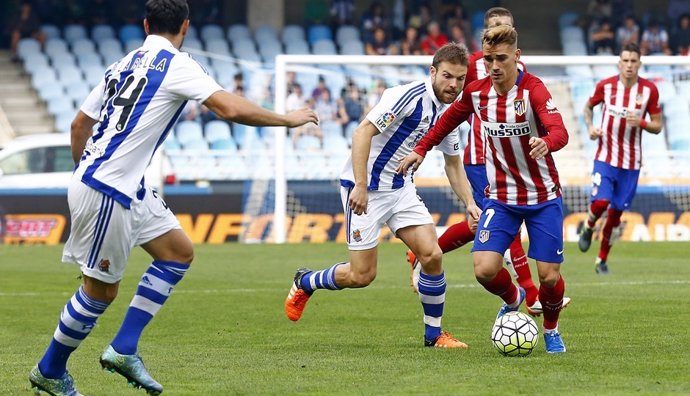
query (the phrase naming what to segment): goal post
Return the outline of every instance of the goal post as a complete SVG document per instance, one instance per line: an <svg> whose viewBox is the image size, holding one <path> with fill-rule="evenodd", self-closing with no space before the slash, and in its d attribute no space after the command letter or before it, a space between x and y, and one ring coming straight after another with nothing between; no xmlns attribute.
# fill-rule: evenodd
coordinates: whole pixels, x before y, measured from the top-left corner
<svg viewBox="0 0 690 396"><path fill-rule="evenodd" d="M432 56L379 56L357 55L278 55L275 59L275 80L274 99L275 111L281 114L286 113L287 83L287 73L292 70L317 69L326 65L353 66L357 65L378 66L408 66L427 67L431 64ZM569 83L579 84L578 81L587 81L586 86L593 88L593 82L613 74L599 75L595 67L602 66L616 67L619 56L535 56L525 55L520 58L527 66L528 70L532 69L549 87L549 81L565 82L564 86L569 87ZM287 141L287 128L274 128L275 133L274 137L275 141L274 207L272 232L274 243L283 243L287 242L288 220L288 186L286 174L285 152L284 148ZM651 66L660 67L656 72L663 73L673 68L673 76L665 76L672 79L690 80L690 56L643 56L641 60L643 65L647 67ZM582 149L577 158L571 158L565 153L562 160L570 165L588 168L592 164L589 160L593 154L590 147ZM563 67L561 76L542 76L538 70L542 67ZM681 191L681 202L685 211L690 211L690 201L688 187ZM586 72L582 75L568 76L564 71L572 67L580 67ZM682 163L690 167L690 152L675 153ZM690 185L690 172L685 172L678 180L679 184ZM576 180L576 184L584 186L589 180ZM583 153L588 160L586 164L582 164ZM684 100L690 100L690 95L686 95ZM575 112L581 111L575 106ZM669 155L664 151L663 156Z"/></svg>

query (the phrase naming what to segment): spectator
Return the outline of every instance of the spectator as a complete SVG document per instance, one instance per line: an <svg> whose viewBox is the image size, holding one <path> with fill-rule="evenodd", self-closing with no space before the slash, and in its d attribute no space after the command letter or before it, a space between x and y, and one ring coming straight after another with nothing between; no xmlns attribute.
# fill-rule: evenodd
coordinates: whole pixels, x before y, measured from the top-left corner
<svg viewBox="0 0 690 396"><path fill-rule="evenodd" d="M314 101L313 110L318 114L320 122L329 121L333 121L337 120L338 116L338 112L337 105L332 99L330 90L327 88L323 88L320 92L319 96L313 99Z"/></svg>
<svg viewBox="0 0 690 396"><path fill-rule="evenodd" d="M419 5L418 9L417 14L410 15L408 22L408 26L412 26L418 29L418 31L425 31L433 19L431 14L431 10L425 2L424 4Z"/></svg>
<svg viewBox="0 0 690 396"><path fill-rule="evenodd" d="M673 47L675 52L679 55L689 55L690 43L690 14L682 14L678 20L678 26L676 30L673 35Z"/></svg>
<svg viewBox="0 0 690 396"><path fill-rule="evenodd" d="M375 27L374 34L372 39L366 41L365 48L365 53L368 55L396 55L398 51L396 46L388 39L386 32L382 27Z"/></svg>
<svg viewBox="0 0 690 396"><path fill-rule="evenodd" d="M474 52L475 50L473 47L472 43L467 41L464 29L463 29L461 24L457 23L451 27L450 33L451 37L450 36L450 41L460 44L464 44L465 46L469 48L470 52Z"/></svg>
<svg viewBox="0 0 690 396"><path fill-rule="evenodd" d="M610 20L612 16L612 12L613 8L610 0L591 0L588 6L587 13L589 20L593 22L600 21L605 18Z"/></svg>
<svg viewBox="0 0 690 396"><path fill-rule="evenodd" d="M428 24L427 30L428 34L427 35L422 42L422 53L426 55L432 55L441 47L448 42L448 37L440 31L439 23L433 21Z"/></svg>
<svg viewBox="0 0 690 396"><path fill-rule="evenodd" d="M591 44L591 52L596 55L607 54L611 55L614 53L615 43L615 35L612 29L610 21L606 18L601 20L597 27L592 33L590 38Z"/></svg>
<svg viewBox="0 0 690 396"><path fill-rule="evenodd" d="M288 112L299 109L305 107L306 103L303 97L302 88L299 83L293 83L290 92L286 99L286 105L285 103L286 111Z"/></svg>
<svg viewBox="0 0 690 396"><path fill-rule="evenodd" d="M338 27L348 25L354 25L354 11L355 9L354 0L332 0L330 8L331 25L334 32L336 32Z"/></svg>
<svg viewBox="0 0 690 396"><path fill-rule="evenodd" d="M672 21L681 16L685 14L690 14L690 1L686 0L668 0L668 7L667 11L668 19Z"/></svg>
<svg viewBox="0 0 690 396"><path fill-rule="evenodd" d="M346 93L343 102L345 110L347 117L350 122L360 122L363 114L363 106L361 94L360 89L354 83L350 82L346 89Z"/></svg>
<svg viewBox="0 0 690 396"><path fill-rule="evenodd" d="M405 36L401 40L399 45L400 49L400 53L403 55L422 55L421 45L421 41L419 38L418 30L413 26L408 26L405 31Z"/></svg>
<svg viewBox="0 0 690 396"><path fill-rule="evenodd" d="M444 14L444 16L446 30L451 37L453 36L453 30L457 24L462 31L464 37L467 38L472 36L472 30L466 14L465 8L459 2L451 5L447 4L445 5L447 10ZM475 50L471 49L471 53ZM451 38L451 41L456 41Z"/></svg>
<svg viewBox="0 0 690 396"><path fill-rule="evenodd" d="M633 14L628 14L624 19L622 24L617 30L617 44L619 49L624 47L627 44L631 44L631 43L639 45L640 35L639 27L635 18Z"/></svg>
<svg viewBox="0 0 690 396"><path fill-rule="evenodd" d="M642 35L640 48L643 55L671 55L671 51L668 42L669 38L667 32L660 24L658 20L652 19Z"/></svg>
<svg viewBox="0 0 690 396"><path fill-rule="evenodd" d="M217 120L219 119L217 115L210 109L206 106L202 104L201 106L200 104L200 112L199 116L203 125L211 121ZM235 93L239 94L236 89Z"/></svg>
<svg viewBox="0 0 690 396"><path fill-rule="evenodd" d="M296 83L296 73L293 71L287 71L286 74L286 83L287 91L288 93L292 92L293 88Z"/></svg>
<svg viewBox="0 0 690 396"><path fill-rule="evenodd" d="M324 90L328 90L328 88L326 84L324 76L320 75L318 78L318 82L316 87L312 90L311 95L311 99L316 100L321 96L321 94Z"/></svg>
<svg viewBox="0 0 690 396"><path fill-rule="evenodd" d="M10 45L13 61L17 61L17 47L20 40L24 38L33 38L37 40L42 44L45 40L45 35L40 30L40 22L35 14L33 13L31 4L27 2L21 4L19 14L11 30L10 37Z"/></svg>
<svg viewBox="0 0 690 396"><path fill-rule="evenodd" d="M369 93L367 101L367 107L364 113L368 113L380 100L383 94L387 87L385 82L381 79L377 79L374 86L374 89Z"/></svg>
<svg viewBox="0 0 690 396"><path fill-rule="evenodd" d="M372 3L369 10L362 16L362 29L364 37L363 36L365 42L372 40L375 32L376 28L383 28L385 32L388 32L390 27L390 20L385 14L383 6L380 2L377 1Z"/></svg>

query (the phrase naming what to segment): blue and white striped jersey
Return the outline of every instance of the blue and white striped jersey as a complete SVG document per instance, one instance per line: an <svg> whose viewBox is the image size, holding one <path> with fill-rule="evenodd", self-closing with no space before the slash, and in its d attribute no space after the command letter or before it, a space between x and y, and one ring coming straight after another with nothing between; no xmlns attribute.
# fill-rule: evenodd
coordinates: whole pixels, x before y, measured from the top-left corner
<svg viewBox="0 0 690 396"><path fill-rule="evenodd" d="M143 192L143 176L156 150L163 142L189 99L204 102L209 96L223 88L212 79L201 66L187 54L179 51L166 38L149 34L141 48L131 52L108 68L102 81L90 94L80 108L86 115L100 122L94 134L88 141L75 173L85 184L111 197L128 209L131 201Z"/></svg>
<svg viewBox="0 0 690 396"><path fill-rule="evenodd" d="M410 171L407 177L398 174L394 171L403 158L412 151L416 144L435 123L449 106L439 101L434 94L430 78L394 87L385 90L379 103L367 114L366 119L376 126L380 133L373 137L367 165L368 169L368 189L386 191L399 189L413 179ZM449 155L460 155L460 133L456 130L447 136L436 148ZM351 155L341 173L341 185L347 187L354 186L354 178Z"/></svg>

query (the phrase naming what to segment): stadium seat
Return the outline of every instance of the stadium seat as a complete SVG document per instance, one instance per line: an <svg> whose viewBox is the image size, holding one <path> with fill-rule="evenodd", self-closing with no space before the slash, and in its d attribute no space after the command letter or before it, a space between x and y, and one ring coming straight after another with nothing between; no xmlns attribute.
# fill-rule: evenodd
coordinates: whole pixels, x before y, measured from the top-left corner
<svg viewBox="0 0 690 396"><path fill-rule="evenodd" d="M84 81L88 84L91 89L100 83L100 82L104 77L104 68L88 68L83 70L84 74Z"/></svg>
<svg viewBox="0 0 690 396"><path fill-rule="evenodd" d="M203 140L202 127L198 122L192 121L182 121L177 123L176 130L176 139L182 146L186 146L190 142L196 140Z"/></svg>
<svg viewBox="0 0 690 396"><path fill-rule="evenodd" d="M190 39L188 38L184 40L183 45L181 49L184 52L189 52L190 49L195 50L199 50L199 51L203 50L203 45L201 41L197 39Z"/></svg>
<svg viewBox="0 0 690 396"><path fill-rule="evenodd" d="M264 41L272 41L276 42L280 40L278 40L278 35L276 30L273 26L267 25L261 25L256 28L254 36L257 43L260 43Z"/></svg>
<svg viewBox="0 0 690 396"><path fill-rule="evenodd" d="M200 36L203 41L207 42L211 40L222 39L224 36L223 28L221 26L214 24L208 24L201 27L200 32Z"/></svg>
<svg viewBox="0 0 690 396"><path fill-rule="evenodd" d="M283 52L280 43L277 41L267 41L269 42L259 43L259 52L262 57L264 62L269 63L274 63L275 57Z"/></svg>
<svg viewBox="0 0 690 396"><path fill-rule="evenodd" d="M57 26L50 24L43 24L45 25L41 25L40 30L45 36L46 39L60 38L60 30Z"/></svg>
<svg viewBox="0 0 690 396"><path fill-rule="evenodd" d="M127 24L122 26L119 30L118 36L121 42L124 43L135 40L140 40L138 41L143 42L144 38L144 32L142 27L138 25L131 24Z"/></svg>
<svg viewBox="0 0 690 396"><path fill-rule="evenodd" d="M37 91L44 85L50 85L55 84L56 78L57 80L57 75L54 69L50 68L40 73L34 74L32 77L31 84L33 88Z"/></svg>
<svg viewBox="0 0 690 396"><path fill-rule="evenodd" d="M102 55L106 52L115 52L122 53L123 49L122 44L116 39L104 39L97 42L99 51Z"/></svg>
<svg viewBox="0 0 690 396"><path fill-rule="evenodd" d="M246 25L242 24L235 24L228 27L227 32L227 39L232 42L239 40L251 39L251 33L249 29Z"/></svg>
<svg viewBox="0 0 690 396"><path fill-rule="evenodd" d="M66 98L70 99L74 103L75 107L79 107L90 93L90 87L86 82L82 81L77 81L69 84L65 86Z"/></svg>
<svg viewBox="0 0 690 396"><path fill-rule="evenodd" d="M329 169L326 157L321 152L312 152L308 153L304 153L300 154L300 161L302 168L306 171L305 178L313 180L321 180L328 179L330 175ZM313 136L303 136L298 140L298 144L303 137L313 138ZM310 150L310 148L306 148L306 150Z"/></svg>
<svg viewBox="0 0 690 396"><path fill-rule="evenodd" d="M91 68L100 69L98 70L104 69L102 61L100 55L94 51L90 53L86 53L81 55L77 57L77 63L80 68L85 72L87 70Z"/></svg>
<svg viewBox="0 0 690 396"><path fill-rule="evenodd" d="M47 106L49 113L55 116L56 115L61 113L74 112L74 107L71 101L66 101L63 96L62 97L54 98L47 102Z"/></svg>
<svg viewBox="0 0 690 396"><path fill-rule="evenodd" d="M558 21L559 27L563 28L564 27L575 25L579 17L578 13L572 12L564 12L559 16Z"/></svg>
<svg viewBox="0 0 690 396"><path fill-rule="evenodd" d="M475 11L471 16L471 25L472 31L474 31L478 29L483 29L484 27L484 15L485 11L483 10L479 10L481 11Z"/></svg>
<svg viewBox="0 0 690 396"><path fill-rule="evenodd" d="M85 54L91 54L95 52L95 45L90 39L86 38L80 38L82 39L77 39L71 42L72 53L78 56L81 56Z"/></svg>
<svg viewBox="0 0 690 396"><path fill-rule="evenodd" d="M238 148L235 142L229 138L225 139L220 139L215 141L211 143L210 148L211 146L211 150L226 151L236 152Z"/></svg>
<svg viewBox="0 0 690 396"><path fill-rule="evenodd" d="M313 45L315 43L320 40L331 40L333 39L331 31L329 27L322 25L311 26L308 30L308 34L307 37L309 44Z"/></svg>
<svg viewBox="0 0 690 396"><path fill-rule="evenodd" d="M65 92L62 86L57 84L46 84L39 87L37 91L39 96L43 101L47 102L55 98L60 98L65 96Z"/></svg>
<svg viewBox="0 0 690 396"><path fill-rule="evenodd" d="M317 137L309 135L302 135L296 140L295 144L295 148L298 152L305 151L317 151L321 149L321 141Z"/></svg>
<svg viewBox="0 0 690 396"><path fill-rule="evenodd" d="M75 67L69 66L71 67L59 67L56 69L58 77L58 82L64 87L66 87L73 83L77 82L81 82L83 78L81 71Z"/></svg>
<svg viewBox="0 0 690 396"><path fill-rule="evenodd" d="M207 123L204 127L204 135L206 139L209 143L224 139L231 139L232 136L229 124L225 121L218 120L214 120Z"/></svg>
<svg viewBox="0 0 690 396"><path fill-rule="evenodd" d="M285 45L293 41L305 41L306 37L305 38L305 33L303 27L298 25L288 25L283 28L282 35L282 40Z"/></svg>
<svg viewBox="0 0 690 396"><path fill-rule="evenodd" d="M52 39L48 39L45 43L44 47L44 51L47 55L51 55L68 53L68 47L66 41L59 38L54 38Z"/></svg>
<svg viewBox="0 0 690 396"><path fill-rule="evenodd" d="M313 53L320 55L337 55L335 44L332 40L328 39L324 39L316 41L312 45Z"/></svg>
<svg viewBox="0 0 690 396"><path fill-rule="evenodd" d="M33 75L37 71L46 68L50 68L47 56L39 52L37 53L30 53L26 55L23 59L24 63L24 70Z"/></svg>
<svg viewBox="0 0 690 396"><path fill-rule="evenodd" d="M300 55L305 54L309 54L311 53L307 42L303 40L297 40L291 41L286 43L285 52L287 54Z"/></svg>
<svg viewBox="0 0 690 396"><path fill-rule="evenodd" d="M245 180L251 178L249 169L241 156L236 154L226 156L222 156L218 158L218 167L220 175L231 180Z"/></svg>
<svg viewBox="0 0 690 396"><path fill-rule="evenodd" d="M324 134L324 151L330 155L330 153L334 153L347 152L349 148L348 141L340 134Z"/></svg>
<svg viewBox="0 0 690 396"><path fill-rule="evenodd" d="M192 150L205 151L209 149L207 142L203 139L193 139L195 140L191 140L186 143L182 145L184 150Z"/></svg>
<svg viewBox="0 0 690 396"><path fill-rule="evenodd" d="M211 53L226 56L230 56L230 52L229 48L228 43L224 38L219 39L209 40L206 44L206 50Z"/></svg>
<svg viewBox="0 0 690 396"><path fill-rule="evenodd" d="M351 41L360 41L360 33L358 28L354 26L348 25L344 25L337 28L336 34L336 38L335 40L338 46L343 47L347 43Z"/></svg>
<svg viewBox="0 0 690 396"><path fill-rule="evenodd" d="M181 150L181 146L173 134L169 134L171 135L167 136L163 144L164 150L166 150L166 152L175 152Z"/></svg>
<svg viewBox="0 0 690 396"><path fill-rule="evenodd" d="M41 47L40 43L36 40L32 38L23 38L18 42L17 49L17 53L20 59L25 60L28 55L32 54L41 53Z"/></svg>
<svg viewBox="0 0 690 396"><path fill-rule="evenodd" d="M62 112L56 115L55 116L55 124L57 132L66 133L71 133L71 124L74 118L75 114L70 111L66 112Z"/></svg>
<svg viewBox="0 0 690 396"><path fill-rule="evenodd" d="M141 47L143 43L143 39L133 39L126 42L125 43L125 52L128 53L133 51L136 50Z"/></svg>
<svg viewBox="0 0 690 396"><path fill-rule="evenodd" d="M342 44L340 53L344 55L365 55L365 50L364 45L361 41L357 40L352 40L354 41L349 41Z"/></svg>
<svg viewBox="0 0 690 396"><path fill-rule="evenodd" d="M113 28L109 25L102 24L94 25L91 31L91 37L93 41L99 42L105 39L115 39L115 32Z"/></svg>
<svg viewBox="0 0 690 396"><path fill-rule="evenodd" d="M63 32L63 36L65 40L69 43L73 43L78 40L83 39L87 39L88 35L85 27L81 25L77 24L69 24L64 27Z"/></svg>

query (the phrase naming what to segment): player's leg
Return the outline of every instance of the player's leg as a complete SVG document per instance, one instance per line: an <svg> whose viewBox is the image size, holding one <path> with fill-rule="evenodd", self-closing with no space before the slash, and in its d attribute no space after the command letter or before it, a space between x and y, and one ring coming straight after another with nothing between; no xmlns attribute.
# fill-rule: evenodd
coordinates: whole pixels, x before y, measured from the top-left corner
<svg viewBox="0 0 690 396"><path fill-rule="evenodd" d="M525 298L525 291L513 284L511 275L503 265L503 255L510 245L518 231L522 221L522 216L513 209L494 200L486 200L484 210L478 222L478 226L472 251L473 252L474 270L476 279L486 290L502 299L504 303L499 310L497 317L511 311L515 311Z"/></svg>
<svg viewBox="0 0 690 396"><path fill-rule="evenodd" d="M564 303L565 284L560 272L564 249L563 240L563 220L562 197L534 206L529 212L525 220L530 240L539 243L530 243L528 255L536 260L540 281L539 298L542 306L544 318L543 326L546 349L549 353L565 352L565 347L558 331L558 318Z"/></svg>
<svg viewBox="0 0 690 396"><path fill-rule="evenodd" d="M622 170L618 170L616 184L614 189L610 207L608 210L607 218L602 231L602 238L599 253L595 263L595 271L599 274L609 274L609 268L607 263L609 253L615 241L620 238L622 233L621 218L624 210L629 208L635 195L639 176L639 170Z"/></svg>
<svg viewBox="0 0 690 396"><path fill-rule="evenodd" d="M578 243L578 247L582 252L586 252L590 248L596 222L608 207L613 195L615 169L609 165L600 161L595 160L592 175L592 190L590 200L590 205L588 208L588 217L581 228Z"/></svg>
<svg viewBox="0 0 690 396"><path fill-rule="evenodd" d="M147 188L144 198L140 201L133 201L130 211L133 217L131 246L141 246L154 260L142 276L119 330L100 358L101 365L105 369L119 373L135 386L144 388L150 393L162 392L163 387L150 376L137 352L139 340L144 329L167 301L175 287L185 275L193 258L193 247L174 215L153 189Z"/></svg>
<svg viewBox="0 0 690 396"><path fill-rule="evenodd" d="M29 378L33 387L54 394L68 394L75 391L74 383L66 368L67 362L70 356L90 333L97 321L116 297L121 276L129 253L127 235L129 235L129 212L112 199L88 187L78 180L69 185L68 200L71 216L71 226L70 235L63 252L63 261L79 264L83 275L84 283L69 300L63 309L51 342L37 366L32 370Z"/></svg>
<svg viewBox="0 0 690 396"><path fill-rule="evenodd" d="M294 322L300 319L309 299L316 289L340 290L342 288L351 288L364 287L373 281L376 275L377 247L381 226L385 223L390 209L396 197L394 192L385 192L373 191L369 193L369 202L367 213L360 215L355 215L349 205L349 196L351 188L341 187L341 198L344 210L348 245L350 252L350 262L340 262L320 271L314 271L307 268L300 268L296 273L289 292L284 303L285 315ZM371 198L376 195L376 199Z"/></svg>

